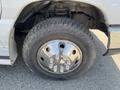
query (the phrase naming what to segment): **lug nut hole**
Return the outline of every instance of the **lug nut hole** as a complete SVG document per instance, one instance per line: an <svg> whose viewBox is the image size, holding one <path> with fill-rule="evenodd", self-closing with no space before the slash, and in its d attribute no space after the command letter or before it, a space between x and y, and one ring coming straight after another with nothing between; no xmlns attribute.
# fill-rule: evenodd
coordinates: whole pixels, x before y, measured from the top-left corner
<svg viewBox="0 0 120 90"><path fill-rule="evenodd" d="M43 61L44 61L44 58L43 57L39 58Z"/></svg>
<svg viewBox="0 0 120 90"><path fill-rule="evenodd" d="M76 65L78 62L78 60L76 60L75 63Z"/></svg>
<svg viewBox="0 0 120 90"><path fill-rule="evenodd" d="M47 46L46 51L49 52L50 50L49 46L48 48Z"/></svg>
<svg viewBox="0 0 120 90"><path fill-rule="evenodd" d="M76 54L76 50L73 50L72 54L75 55Z"/></svg>
<svg viewBox="0 0 120 90"><path fill-rule="evenodd" d="M65 45L64 44L60 44L60 48L65 48Z"/></svg>

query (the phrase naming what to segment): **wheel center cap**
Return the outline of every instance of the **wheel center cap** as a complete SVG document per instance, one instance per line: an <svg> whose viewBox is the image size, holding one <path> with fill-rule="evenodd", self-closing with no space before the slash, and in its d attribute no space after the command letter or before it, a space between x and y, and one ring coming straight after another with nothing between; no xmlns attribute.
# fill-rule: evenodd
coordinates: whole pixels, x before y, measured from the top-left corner
<svg viewBox="0 0 120 90"><path fill-rule="evenodd" d="M70 72L74 70L81 64L82 60L82 52L78 46L72 42L67 40L52 40L48 42L41 46L39 50L38 51L37 56L37 60L40 66L45 70L49 72L58 74L62 74Z"/></svg>

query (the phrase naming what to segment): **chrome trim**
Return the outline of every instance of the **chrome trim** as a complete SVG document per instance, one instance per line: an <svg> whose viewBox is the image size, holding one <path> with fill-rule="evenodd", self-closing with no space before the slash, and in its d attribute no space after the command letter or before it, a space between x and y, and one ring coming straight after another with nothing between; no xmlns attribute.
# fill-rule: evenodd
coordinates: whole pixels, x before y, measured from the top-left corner
<svg viewBox="0 0 120 90"><path fill-rule="evenodd" d="M119 54L120 52L120 48L116 48L114 49L110 49L108 54L106 55L112 55Z"/></svg>
<svg viewBox="0 0 120 90"><path fill-rule="evenodd" d="M8 48L6 48L0 47L0 65L12 65L14 63L10 60L9 56L9 52Z"/></svg>
<svg viewBox="0 0 120 90"><path fill-rule="evenodd" d="M40 66L46 71L51 73L60 74L68 73L74 71L82 62L82 52L80 48L74 43L70 41L66 40L53 40L49 41L42 45L39 49L37 55L37 60Z"/></svg>
<svg viewBox="0 0 120 90"><path fill-rule="evenodd" d="M109 25L109 27L120 27L120 24L112 24L114 25Z"/></svg>
<svg viewBox="0 0 120 90"><path fill-rule="evenodd" d="M11 59L0 59L0 65L12 65L13 63L9 60Z"/></svg>
<svg viewBox="0 0 120 90"><path fill-rule="evenodd" d="M117 25L112 25L109 27L110 35L111 39L110 48L115 49L116 48L120 48L120 26L119 25L115 26Z"/></svg>
<svg viewBox="0 0 120 90"><path fill-rule="evenodd" d="M9 56L0 56L0 59L9 59Z"/></svg>

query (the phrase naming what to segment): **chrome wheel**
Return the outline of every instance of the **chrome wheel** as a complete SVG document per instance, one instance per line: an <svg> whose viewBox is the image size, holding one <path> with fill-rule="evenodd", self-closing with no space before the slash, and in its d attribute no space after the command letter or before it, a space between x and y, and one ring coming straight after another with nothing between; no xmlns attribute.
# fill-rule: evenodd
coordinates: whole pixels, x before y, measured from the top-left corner
<svg viewBox="0 0 120 90"><path fill-rule="evenodd" d="M51 41L50 41L41 46L38 51L37 56L37 60L40 66L45 70L52 73L58 74L62 74L70 72L76 69L82 62L82 52L80 48L74 43L70 41L66 40L53 40Z"/></svg>
<svg viewBox="0 0 120 90"><path fill-rule="evenodd" d="M66 80L78 77L79 76L81 76L86 72L94 65L96 58L96 46L94 42L94 40L88 27L87 26L82 24L82 22L76 22L76 21L69 18L63 17L52 17L37 23L33 27L27 35L24 41L22 52L23 58L25 62L25 63L32 72L34 72L39 75L45 77L52 79L59 79Z"/></svg>

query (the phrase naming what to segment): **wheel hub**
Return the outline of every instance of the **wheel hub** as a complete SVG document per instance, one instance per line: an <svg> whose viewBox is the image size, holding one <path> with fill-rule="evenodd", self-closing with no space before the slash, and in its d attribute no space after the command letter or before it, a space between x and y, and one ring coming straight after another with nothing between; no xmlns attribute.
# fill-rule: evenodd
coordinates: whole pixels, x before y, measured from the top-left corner
<svg viewBox="0 0 120 90"><path fill-rule="evenodd" d="M37 55L37 60L40 66L45 70L52 73L58 74L62 74L70 72L76 69L82 62L82 52L78 46L74 43L70 41L66 40L52 40L42 45L39 49Z"/></svg>

